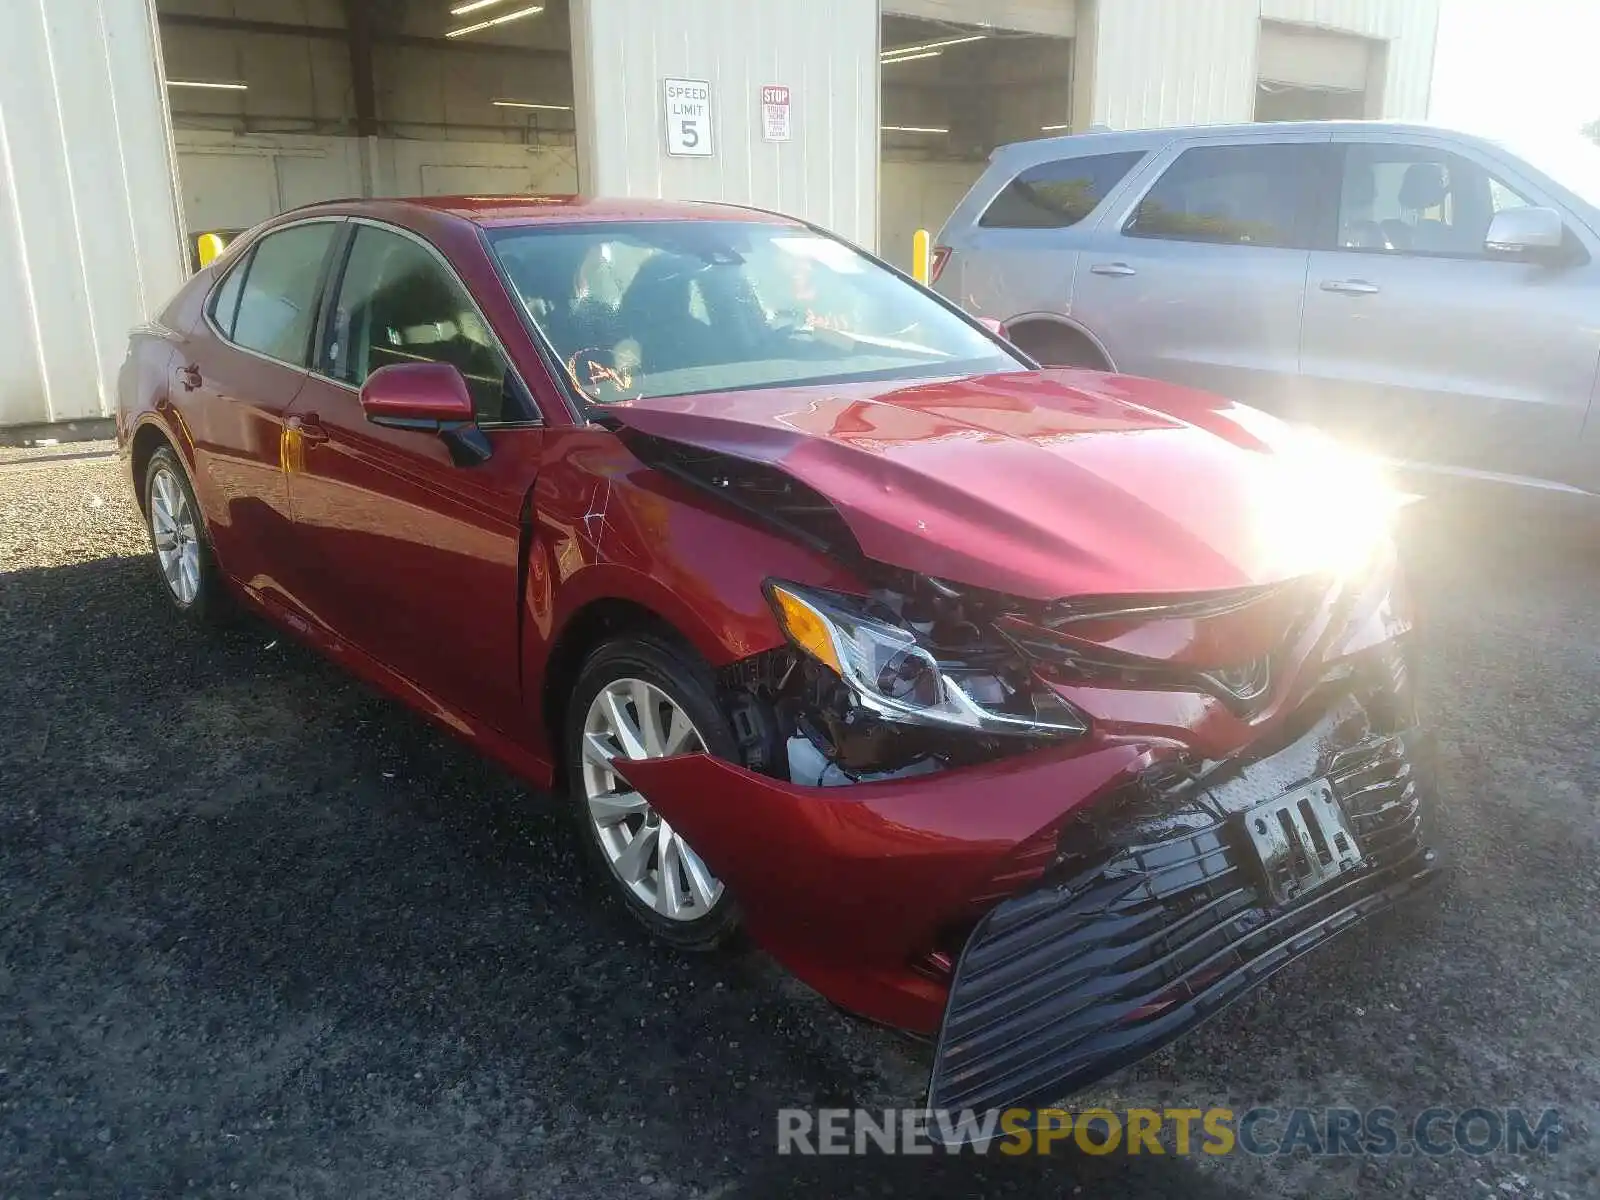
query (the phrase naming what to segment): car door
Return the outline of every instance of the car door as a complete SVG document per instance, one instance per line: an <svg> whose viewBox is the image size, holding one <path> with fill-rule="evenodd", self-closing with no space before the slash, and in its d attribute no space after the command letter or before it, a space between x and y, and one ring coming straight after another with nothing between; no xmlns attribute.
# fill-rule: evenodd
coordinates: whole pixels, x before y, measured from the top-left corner
<svg viewBox="0 0 1600 1200"><path fill-rule="evenodd" d="M1312 253L1301 357L1306 403L1317 421L1350 441L1387 457L1413 463L1557 480L1570 476L1600 355L1600 332L1594 317L1595 275L1579 222L1567 219L1573 253L1561 265L1496 257L1484 244L1495 212L1531 203L1561 209L1533 180L1516 178L1471 148L1413 133L1408 135L1342 135L1336 144L1342 156L1338 247Z"/></svg>
<svg viewBox="0 0 1600 1200"><path fill-rule="evenodd" d="M227 572L271 603L290 603L282 574L291 557L289 497L281 453L285 414L304 384L318 292L342 221L316 220L280 227L257 240L223 277L207 300L204 319L184 340L173 360L174 383L168 394L176 397L195 448L196 486L207 512L218 557Z"/></svg>
<svg viewBox="0 0 1600 1200"><path fill-rule="evenodd" d="M519 556L524 505L533 483L543 434L529 394L459 275L428 241L399 228L353 218L343 263L329 289L314 372L289 412L290 484L300 569L297 582L300 599L324 635L349 644L411 681L437 709L464 712L514 733L520 709ZM387 364L417 361L450 362L464 374L492 452L486 462L458 466L437 433L381 426L365 419L359 391L369 374Z"/></svg>
<svg viewBox="0 0 1600 1200"><path fill-rule="evenodd" d="M1178 141L1141 172L1141 183L1106 210L1080 254L1073 290L1071 314L1101 341L1119 371L1171 380L1281 412L1290 405L1298 366L1299 324L1310 247L1331 218L1319 180L1327 171L1330 152L1327 133L1285 133L1242 141L1208 137Z"/></svg>

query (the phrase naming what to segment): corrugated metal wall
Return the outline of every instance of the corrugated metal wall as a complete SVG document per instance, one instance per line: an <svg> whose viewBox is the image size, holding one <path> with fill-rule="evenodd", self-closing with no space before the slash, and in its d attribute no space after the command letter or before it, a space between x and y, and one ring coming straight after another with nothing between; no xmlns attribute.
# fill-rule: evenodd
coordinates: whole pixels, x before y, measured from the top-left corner
<svg viewBox="0 0 1600 1200"><path fill-rule="evenodd" d="M1256 52L1261 0L1099 0L1093 7L1093 44L1080 47L1079 64L1085 53L1093 55L1086 96L1081 92L1075 124L1103 123L1121 129L1250 119L1256 85ZM1093 104L1090 112L1081 111L1083 98Z"/></svg>
<svg viewBox="0 0 1600 1200"><path fill-rule="evenodd" d="M160 87L154 28L147 0L3 0L5 44L0 51L0 426L110 415L115 403L114 386L129 329L162 305L183 279L171 145Z"/></svg>
<svg viewBox="0 0 1600 1200"><path fill-rule="evenodd" d="M730 201L777 209L807 218L870 248L876 241L879 145L878 4L866 0L574 0L573 21L582 188L591 193ZM715 157L674 159L665 152L662 81L669 76L708 80L712 87ZM763 142L759 101L763 85L788 85L792 98L792 141Z"/></svg>

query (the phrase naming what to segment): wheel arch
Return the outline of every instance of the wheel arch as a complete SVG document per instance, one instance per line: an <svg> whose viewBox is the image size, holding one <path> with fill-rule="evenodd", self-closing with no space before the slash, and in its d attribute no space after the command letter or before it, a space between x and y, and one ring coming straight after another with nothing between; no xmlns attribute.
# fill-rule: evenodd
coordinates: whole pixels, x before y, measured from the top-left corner
<svg viewBox="0 0 1600 1200"><path fill-rule="evenodd" d="M1015 316L1003 322L1009 338L1022 329L1041 331L1078 339L1084 342L1103 362L1106 370L1114 373L1117 369L1115 361L1101 339L1079 321L1055 312L1026 312Z"/></svg>
<svg viewBox="0 0 1600 1200"><path fill-rule="evenodd" d="M538 693L538 723L549 748L557 787L561 786L565 766L561 749L568 705L585 660L600 644L626 633L649 636L672 643L699 656L714 668L762 648L757 646L742 654L687 606L647 577L625 588L612 586L605 593L592 595L575 604L550 637ZM775 644L783 638L774 625Z"/></svg>
<svg viewBox="0 0 1600 1200"><path fill-rule="evenodd" d="M137 502L141 511L146 513L145 477L151 459L162 446L172 450L184 470L190 474L190 488L194 486L190 464L180 445L163 423L153 417L147 417L138 424L129 443L130 470Z"/></svg>

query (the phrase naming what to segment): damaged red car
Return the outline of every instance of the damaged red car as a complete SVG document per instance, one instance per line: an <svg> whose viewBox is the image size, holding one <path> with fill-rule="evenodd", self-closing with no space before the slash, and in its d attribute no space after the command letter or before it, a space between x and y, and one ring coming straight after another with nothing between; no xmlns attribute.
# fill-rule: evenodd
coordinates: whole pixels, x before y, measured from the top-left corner
<svg viewBox="0 0 1600 1200"><path fill-rule="evenodd" d="M133 339L121 379L119 431L167 594L184 615L209 618L230 601L261 613L562 799L601 878L653 934L685 948L717 947L741 931L844 1009L937 1039L928 1103L953 1110L1057 1099L1178 1036L1298 957L1430 880L1439 868L1427 823L1431 792L1412 694L1409 608L1398 578L1383 492L1333 449L1231 401L1144 379L1039 368L1000 337L869 256L803 222L734 206L526 198L332 203L291 212L241 238Z"/></svg>

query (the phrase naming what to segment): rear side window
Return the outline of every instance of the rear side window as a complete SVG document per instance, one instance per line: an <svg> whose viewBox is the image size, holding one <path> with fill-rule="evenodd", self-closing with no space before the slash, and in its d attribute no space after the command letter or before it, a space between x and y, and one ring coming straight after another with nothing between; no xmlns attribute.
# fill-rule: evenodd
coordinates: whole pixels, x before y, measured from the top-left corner
<svg viewBox="0 0 1600 1200"><path fill-rule="evenodd" d="M235 265L216 292L212 300L212 317L217 326L226 336L231 337L243 281L248 268L248 260Z"/></svg>
<svg viewBox="0 0 1600 1200"><path fill-rule="evenodd" d="M1019 173L994 200L978 222L982 227L1035 229L1071 227L1088 217L1145 154L1141 151L1064 159L1038 164Z"/></svg>
<svg viewBox="0 0 1600 1200"><path fill-rule="evenodd" d="M1141 202L1125 230L1128 235L1158 239L1288 248L1311 247L1324 199L1321 181L1328 158L1325 144L1270 144L1196 147L1185 151L1170 165Z"/></svg>
<svg viewBox="0 0 1600 1200"><path fill-rule="evenodd" d="M287 363L304 366L325 258L339 225L324 222L296 226L265 236L255 248L247 267L231 332L232 339L237 345Z"/></svg>

